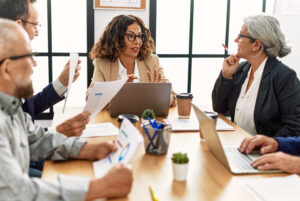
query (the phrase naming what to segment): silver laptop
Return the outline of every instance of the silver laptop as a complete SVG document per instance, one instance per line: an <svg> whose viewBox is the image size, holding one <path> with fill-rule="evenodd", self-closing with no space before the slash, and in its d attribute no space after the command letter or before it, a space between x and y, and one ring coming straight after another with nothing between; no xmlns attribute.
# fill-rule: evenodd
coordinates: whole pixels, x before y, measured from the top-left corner
<svg viewBox="0 0 300 201"><path fill-rule="evenodd" d="M234 174L247 174L270 173L282 172L278 170L265 171L261 171L252 167L250 164L253 160L257 159L260 155L258 152L251 154L243 154L238 151L238 147L229 147L223 148L216 130L214 121L209 117L204 114L198 107L193 104L192 105L196 115L199 122L200 128L209 150L224 166Z"/></svg>
<svg viewBox="0 0 300 201"><path fill-rule="evenodd" d="M168 116L169 110L170 97L172 85L171 83L125 83L125 84L115 97L112 100L110 104L110 113L111 117L116 117L121 114L134 114L140 116L144 110L148 108L153 109L157 117L164 117Z"/></svg>

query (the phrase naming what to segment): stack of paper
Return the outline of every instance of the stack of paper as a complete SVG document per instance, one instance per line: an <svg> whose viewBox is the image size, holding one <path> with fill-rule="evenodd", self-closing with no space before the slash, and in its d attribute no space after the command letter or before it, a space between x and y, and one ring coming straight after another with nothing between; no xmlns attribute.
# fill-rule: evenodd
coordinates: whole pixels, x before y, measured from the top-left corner
<svg viewBox="0 0 300 201"><path fill-rule="evenodd" d="M246 183L245 188L252 193L254 197L258 200L263 201L299 201L300 197L300 178L296 175L290 175L292 176L282 177L265 178L255 179L251 180Z"/></svg>
<svg viewBox="0 0 300 201"><path fill-rule="evenodd" d="M197 119L172 119L168 121L171 123L172 127L172 131L199 131L199 124ZM218 117L217 122L216 130L220 131L223 130L234 130L234 128L230 125L228 124L223 120L219 118Z"/></svg>
<svg viewBox="0 0 300 201"><path fill-rule="evenodd" d="M119 134L116 139L115 142L116 147L118 148L116 152L112 153L107 157L101 160L94 162L93 164L95 176L96 178L100 178L104 176L116 163L122 163L127 166L131 159L134 155L139 147L142 143L143 142L143 138L137 129L128 119L124 119L121 126Z"/></svg>
<svg viewBox="0 0 300 201"><path fill-rule="evenodd" d="M119 129L111 123L100 123L96 124L88 124L82 134L81 137L90 137L107 136L111 136L118 135Z"/></svg>

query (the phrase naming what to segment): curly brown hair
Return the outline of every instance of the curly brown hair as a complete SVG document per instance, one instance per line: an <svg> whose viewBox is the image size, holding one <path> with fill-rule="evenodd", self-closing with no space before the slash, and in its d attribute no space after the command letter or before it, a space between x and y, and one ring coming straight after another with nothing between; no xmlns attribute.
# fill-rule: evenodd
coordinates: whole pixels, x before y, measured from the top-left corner
<svg viewBox="0 0 300 201"><path fill-rule="evenodd" d="M143 60L149 56L155 51L154 42L149 29L146 28L143 21L139 18L135 16L131 15L120 15L113 18L112 20L106 27L98 42L95 44L90 52L90 57L92 60L96 58L105 58L111 61L116 61L121 53L125 48L124 35L126 31L128 26L136 22L140 26L142 31L145 35L145 39L137 56L138 59Z"/></svg>

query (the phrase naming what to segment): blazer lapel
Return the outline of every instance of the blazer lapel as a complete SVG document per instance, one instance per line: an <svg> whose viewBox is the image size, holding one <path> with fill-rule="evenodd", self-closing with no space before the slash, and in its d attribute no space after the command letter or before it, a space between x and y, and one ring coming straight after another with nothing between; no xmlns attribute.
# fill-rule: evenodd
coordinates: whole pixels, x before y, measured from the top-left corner
<svg viewBox="0 0 300 201"><path fill-rule="evenodd" d="M147 66L144 61L145 60L141 60L137 59L137 63L139 71L140 81L141 82L146 82L148 81L148 77L147 72L149 70Z"/></svg>
<svg viewBox="0 0 300 201"><path fill-rule="evenodd" d="M264 71L262 76L256 101L256 103L254 111L254 115L255 125L257 125L258 119L259 116L264 103L267 95L269 93L270 77L271 76L269 76L272 69L274 60L270 58L268 58L266 63Z"/></svg>
<svg viewBox="0 0 300 201"><path fill-rule="evenodd" d="M115 60L117 61L111 63L110 74L110 78L107 80L113 81L118 80L118 75L119 69L118 60Z"/></svg>

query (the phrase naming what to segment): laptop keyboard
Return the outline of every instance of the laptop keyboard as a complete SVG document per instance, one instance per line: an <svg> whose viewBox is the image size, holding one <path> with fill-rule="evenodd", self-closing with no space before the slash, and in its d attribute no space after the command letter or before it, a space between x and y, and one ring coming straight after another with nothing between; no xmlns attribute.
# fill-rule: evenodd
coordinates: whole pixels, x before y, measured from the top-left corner
<svg viewBox="0 0 300 201"><path fill-rule="evenodd" d="M229 147L231 148L225 148L225 153L230 166L233 172L246 172L244 173L251 172L257 172L258 170L252 167L250 164L252 161L252 159L248 156L239 152L237 148L233 147L234 148Z"/></svg>

